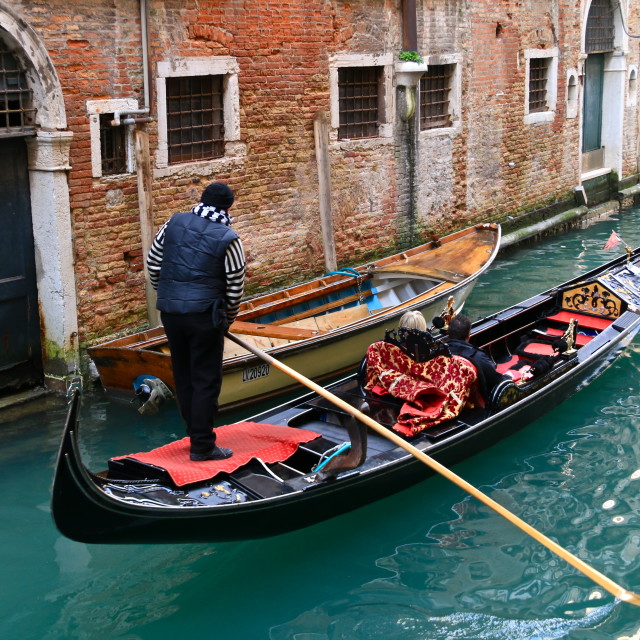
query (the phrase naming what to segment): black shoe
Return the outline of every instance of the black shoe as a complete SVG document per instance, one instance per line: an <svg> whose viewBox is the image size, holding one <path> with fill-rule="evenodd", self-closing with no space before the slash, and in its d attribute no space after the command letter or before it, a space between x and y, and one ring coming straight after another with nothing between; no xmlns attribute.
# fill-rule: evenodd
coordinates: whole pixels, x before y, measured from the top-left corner
<svg viewBox="0 0 640 640"><path fill-rule="evenodd" d="M226 459L232 456L233 452L231 449L215 446L210 452L206 453L190 453L190 459L193 461L198 461L221 460Z"/></svg>

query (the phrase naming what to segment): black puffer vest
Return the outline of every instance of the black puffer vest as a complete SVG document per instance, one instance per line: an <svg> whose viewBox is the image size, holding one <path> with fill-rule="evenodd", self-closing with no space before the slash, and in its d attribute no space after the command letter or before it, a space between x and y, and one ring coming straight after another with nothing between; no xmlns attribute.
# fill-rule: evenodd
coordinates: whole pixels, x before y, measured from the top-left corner
<svg viewBox="0 0 640 640"><path fill-rule="evenodd" d="M227 226L189 212L174 214L166 227L162 261L157 292L157 308L163 312L180 314L204 312L212 308L215 301L224 301L226 292L225 253L229 245L238 235Z"/></svg>

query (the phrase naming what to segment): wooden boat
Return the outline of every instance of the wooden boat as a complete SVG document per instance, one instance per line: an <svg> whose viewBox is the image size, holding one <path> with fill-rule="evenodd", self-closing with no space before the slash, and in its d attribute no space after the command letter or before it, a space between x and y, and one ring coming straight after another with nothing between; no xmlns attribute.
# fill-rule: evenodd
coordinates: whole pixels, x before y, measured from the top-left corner
<svg viewBox="0 0 640 640"><path fill-rule="evenodd" d="M248 428L271 428L274 443L293 433L300 443L292 456L272 462L249 446L249 459L238 468L195 483L178 484L165 469L134 454L109 461L108 471L95 475L81 462L78 441L78 394L71 406L58 457L52 494L52 513L59 531L75 540L93 543L132 543L220 541L270 536L308 526L389 495L427 477L432 472L400 446L377 432L364 433L359 423L324 396L312 393L255 416ZM490 351L502 372L516 360L537 364L561 335L569 349L547 361L549 367L539 375L519 382L504 380L493 389L491 400L484 408L464 408L456 416L404 440L444 465L451 465L508 436L553 408L604 370L640 329L640 249L633 251L630 262L623 256L593 271L483 319L473 324L471 342ZM366 401L372 418L390 430L400 416L400 401L394 397L377 395L363 387L361 371L327 387L339 399L360 409ZM352 443L350 454L332 455L345 443ZM226 428L225 437L247 426L237 423ZM432 341L439 349L446 341L437 336ZM218 440L223 447L228 444L219 430ZM207 462L190 465L219 465Z"/></svg>
<svg viewBox="0 0 640 640"><path fill-rule="evenodd" d="M368 344L393 327L404 312L414 309L422 311L428 319L443 312L449 302L459 312L479 276L491 265L497 254L500 242L500 227L492 224L482 224L354 269L345 269L319 279L245 301L231 330L246 337L249 342L313 379L334 378L355 368ZM134 381L140 376L152 376L161 380L172 389L173 379L168 345L162 326L91 347L89 353L98 370L101 382L110 397L132 399ZM225 345L223 385L219 401L221 409L228 409L289 390L294 386L290 378L256 358L253 354L228 341Z"/></svg>

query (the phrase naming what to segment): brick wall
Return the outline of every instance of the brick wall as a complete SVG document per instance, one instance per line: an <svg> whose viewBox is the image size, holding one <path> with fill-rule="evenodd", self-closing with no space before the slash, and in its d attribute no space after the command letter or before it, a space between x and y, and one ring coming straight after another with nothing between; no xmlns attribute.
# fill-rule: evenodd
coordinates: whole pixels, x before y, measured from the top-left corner
<svg viewBox="0 0 640 640"><path fill-rule="evenodd" d="M393 136L389 139L330 143L332 201L337 257L342 266L366 261L403 243L412 224L414 242L432 231L442 233L481 220L497 220L564 198L579 181L580 118L565 118L566 71L580 66L580 8L568 0L516 2L418 0L418 42L422 55L460 54L460 120L454 132L416 135L416 181L412 202L407 170L409 137L404 124L393 114ZM216 179L228 182L238 194L232 213L248 254L248 293L307 279L324 271L320 224L313 122L316 112L331 110L329 68L333 54L398 53L402 48L401 2L397 0L289 0L236 0L218 1L150 0L151 80L158 62L205 56L230 56L239 63L240 144L246 155L225 162L199 163L175 171L155 170L152 195L156 227L174 212L192 207L205 185ZM43 39L63 87L69 128L73 133L69 182L81 340L86 344L144 324L146 316L136 175L92 178L87 100L134 98L143 104L142 61L138 0L49 0L45 2L18 0L11 4ZM523 49L559 47L557 116L549 124L523 125L526 84ZM636 172L637 106L625 110L624 173ZM148 124L152 157L158 141L156 122ZM633 9L628 26L640 28L638 9ZM638 65L637 45L633 43L629 60Z"/></svg>

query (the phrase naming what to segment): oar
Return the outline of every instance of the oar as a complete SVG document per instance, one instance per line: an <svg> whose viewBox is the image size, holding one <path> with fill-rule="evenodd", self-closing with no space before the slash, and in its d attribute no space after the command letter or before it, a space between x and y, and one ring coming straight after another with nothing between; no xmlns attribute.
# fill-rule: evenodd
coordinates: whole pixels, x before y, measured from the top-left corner
<svg viewBox="0 0 640 640"><path fill-rule="evenodd" d="M245 349L274 366L333 403L400 447L431 468L492 509L557 555L621 601L640 606L640 595L625 589L574 555L492 499L484 493L426 454L354 407L281 362L235 335L227 332L227 337Z"/></svg>

